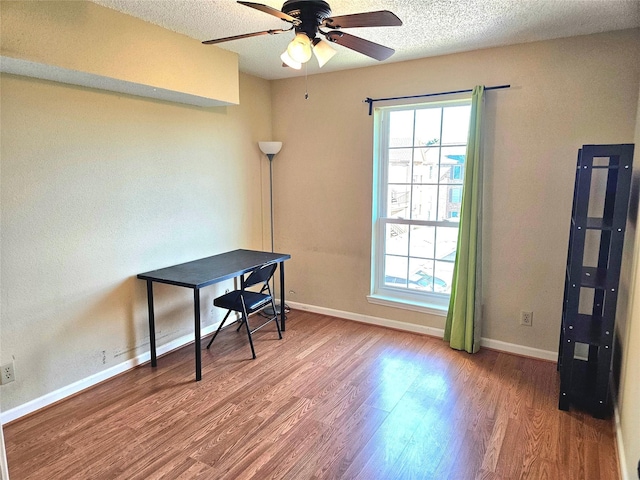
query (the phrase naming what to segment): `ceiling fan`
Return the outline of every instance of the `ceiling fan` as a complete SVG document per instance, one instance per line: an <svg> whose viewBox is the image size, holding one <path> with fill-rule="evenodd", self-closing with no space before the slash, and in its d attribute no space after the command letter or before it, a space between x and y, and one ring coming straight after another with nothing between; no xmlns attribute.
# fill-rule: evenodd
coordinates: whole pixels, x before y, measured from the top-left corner
<svg viewBox="0 0 640 480"><path fill-rule="evenodd" d="M387 60L396 50L344 32L339 29L346 28L390 26L402 26L402 21L393 13L386 10L367 12L333 17L329 4L322 0L286 0L281 11L263 4L242 1L238 3L275 16L290 24L290 28L269 30L203 41L202 44L214 44L256 36L278 34L294 30L296 35L286 51L280 56L285 65L299 70L303 64L310 60L312 53L316 56L321 68L336 52L329 43L336 43L380 61ZM318 34L324 36L327 41L322 40Z"/></svg>

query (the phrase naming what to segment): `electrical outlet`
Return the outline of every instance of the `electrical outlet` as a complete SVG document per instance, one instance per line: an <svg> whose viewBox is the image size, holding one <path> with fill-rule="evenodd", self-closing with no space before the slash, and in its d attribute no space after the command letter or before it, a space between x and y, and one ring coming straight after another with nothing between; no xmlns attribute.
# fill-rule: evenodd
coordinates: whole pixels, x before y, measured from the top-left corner
<svg viewBox="0 0 640 480"><path fill-rule="evenodd" d="M532 326L533 315L533 311L522 311L521 314L520 321L520 325L527 326Z"/></svg>
<svg viewBox="0 0 640 480"><path fill-rule="evenodd" d="M14 368L13 362L0 366L1 380L0 384L4 385L5 384L15 381L15 377Z"/></svg>

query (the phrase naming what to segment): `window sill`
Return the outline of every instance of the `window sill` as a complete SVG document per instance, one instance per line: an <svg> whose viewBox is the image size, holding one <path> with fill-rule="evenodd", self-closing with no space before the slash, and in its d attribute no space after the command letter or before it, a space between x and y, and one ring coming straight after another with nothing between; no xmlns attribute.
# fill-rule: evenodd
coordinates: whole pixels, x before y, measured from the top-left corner
<svg viewBox="0 0 640 480"><path fill-rule="evenodd" d="M367 296L367 301L372 304L380 305L394 308L398 308L408 310L440 316L446 316L448 311L448 306L437 305L428 303L396 298L377 294L372 294Z"/></svg>

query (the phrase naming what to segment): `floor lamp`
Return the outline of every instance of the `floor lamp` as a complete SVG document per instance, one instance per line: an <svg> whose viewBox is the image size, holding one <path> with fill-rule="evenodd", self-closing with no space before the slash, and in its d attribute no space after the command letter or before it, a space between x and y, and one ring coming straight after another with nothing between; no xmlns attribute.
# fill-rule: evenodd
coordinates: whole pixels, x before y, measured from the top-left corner
<svg viewBox="0 0 640 480"><path fill-rule="evenodd" d="M271 252L274 253L274 231L273 222L274 218L273 209L273 171L272 167L273 159L278 152L282 149L282 142L268 141L264 141L262 142L258 142L260 149L267 157L269 161L270 194L270 222L271 244ZM276 311L275 313L271 307L266 307L265 312L268 315L280 314L280 305L276 305ZM275 295L275 280L272 278L272 295Z"/></svg>

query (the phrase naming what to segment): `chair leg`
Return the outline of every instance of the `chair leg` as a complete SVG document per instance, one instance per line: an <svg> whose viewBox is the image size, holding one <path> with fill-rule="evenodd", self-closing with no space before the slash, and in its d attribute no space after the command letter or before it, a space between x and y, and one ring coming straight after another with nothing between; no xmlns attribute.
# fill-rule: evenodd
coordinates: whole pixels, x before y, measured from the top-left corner
<svg viewBox="0 0 640 480"><path fill-rule="evenodd" d="M223 320L216 331L208 344L206 348L209 349L211 345L222 328L227 319L231 313L231 310L229 310L225 316Z"/></svg>
<svg viewBox="0 0 640 480"><path fill-rule="evenodd" d="M271 301L271 302L274 314L274 319L273 319L276 325L279 337L279 339L282 339L281 329L279 324L278 317L278 316L275 303L273 298L272 296ZM280 307L283 308L283 306Z"/></svg>
<svg viewBox="0 0 640 480"><path fill-rule="evenodd" d="M271 307L273 311L274 316L271 320L275 321L276 325L278 331L279 339L282 339L282 337L280 325L278 319L278 315L275 302L269 283L266 283L265 288L264 286L262 292L266 289L269 296L270 296L271 302ZM285 306L281 306L282 309Z"/></svg>
<svg viewBox="0 0 640 480"><path fill-rule="evenodd" d="M252 339L252 336L250 328L248 321L248 316L243 302L243 318L246 328L252 353L252 358L255 360L256 356Z"/></svg>

